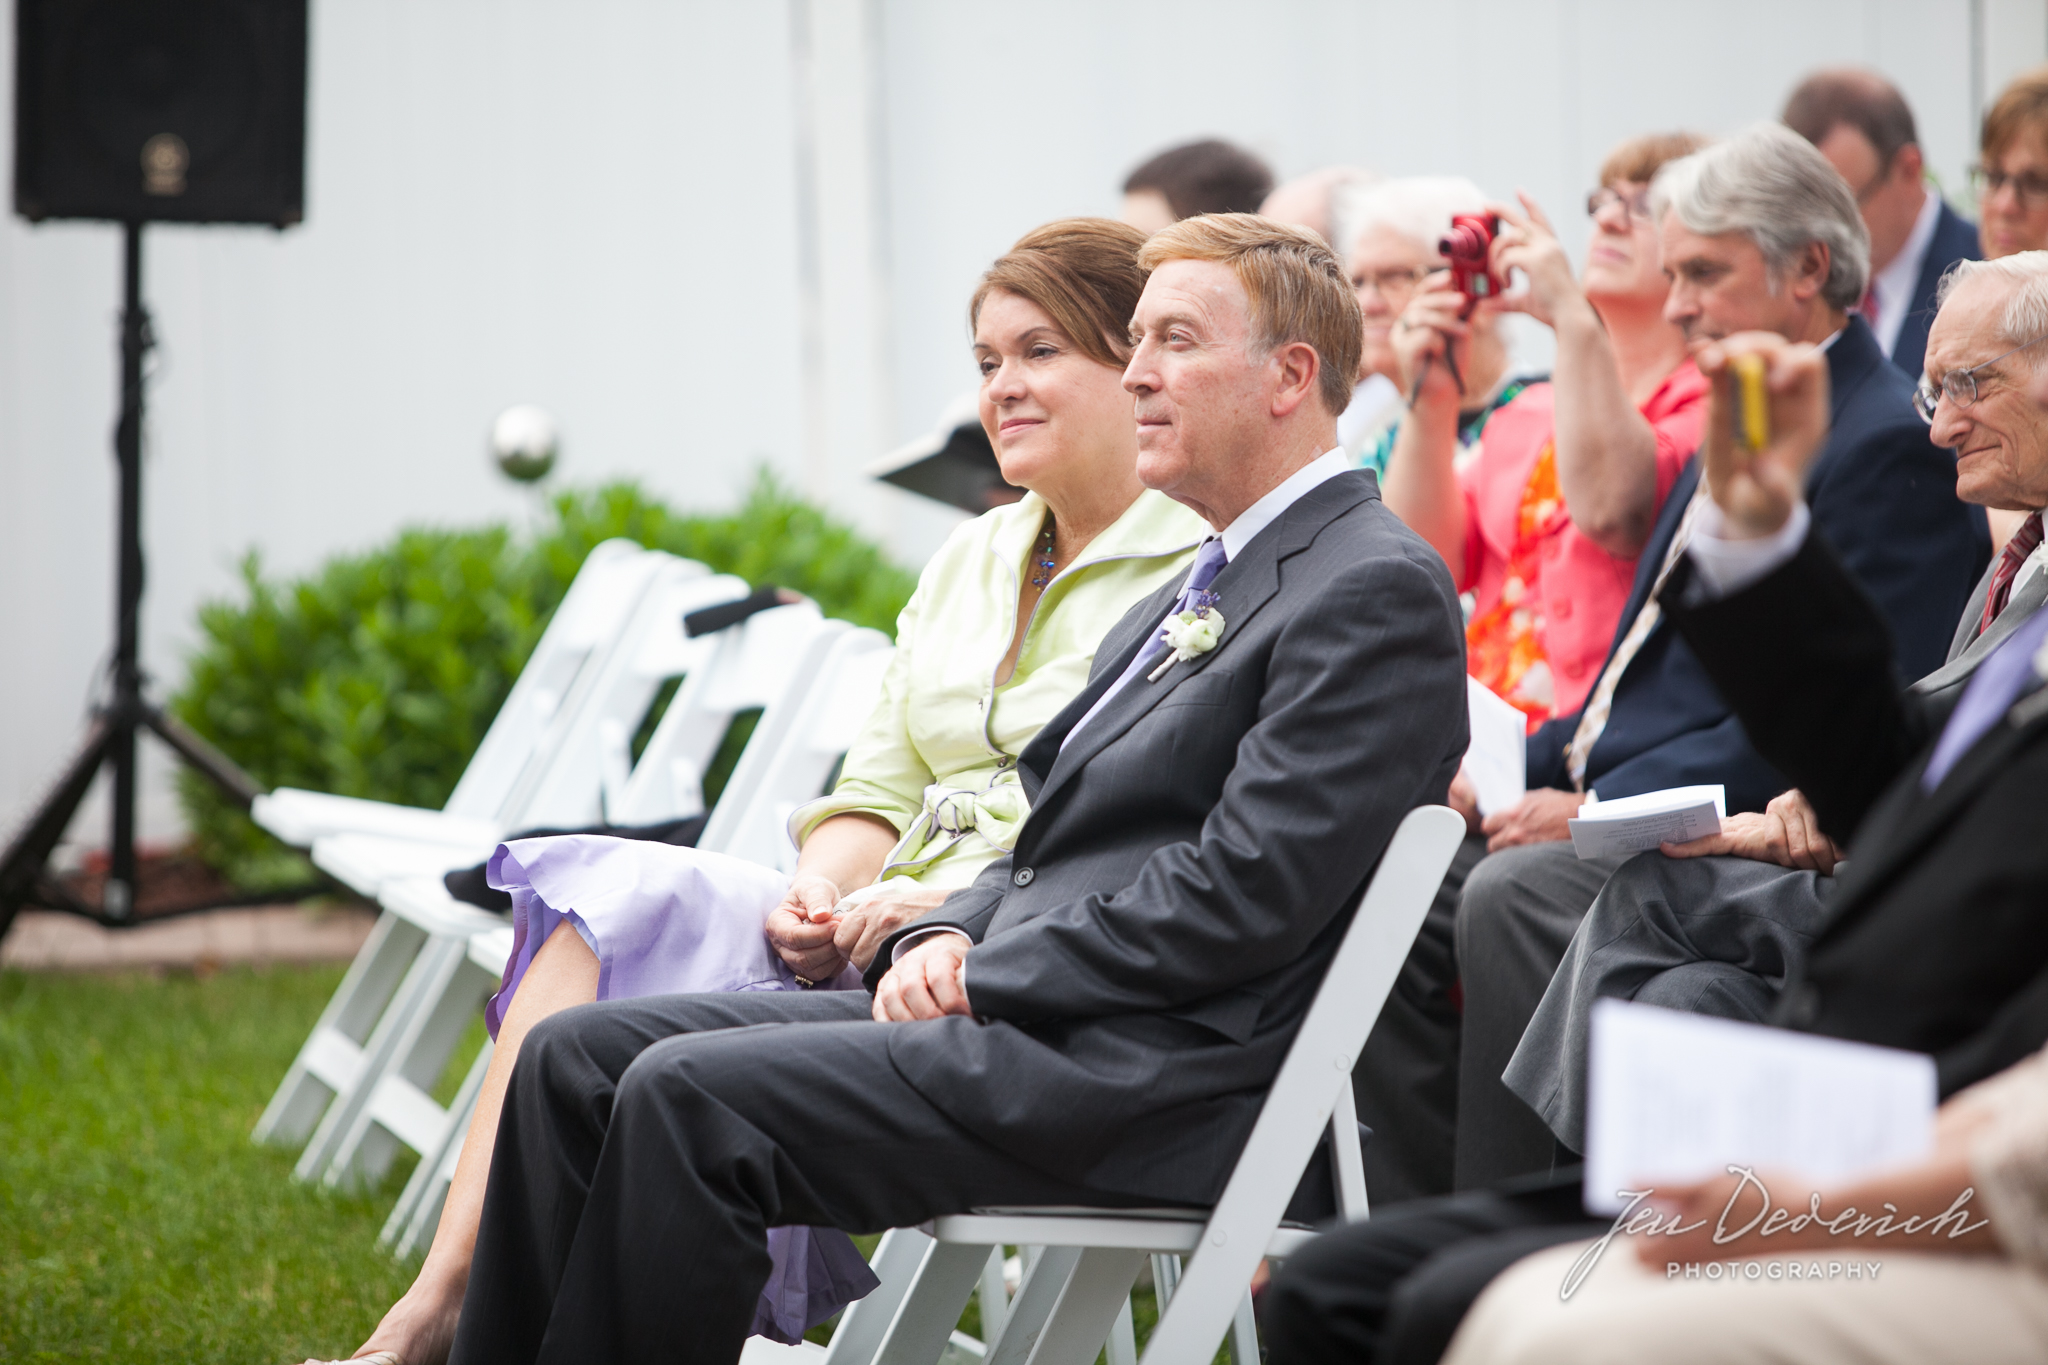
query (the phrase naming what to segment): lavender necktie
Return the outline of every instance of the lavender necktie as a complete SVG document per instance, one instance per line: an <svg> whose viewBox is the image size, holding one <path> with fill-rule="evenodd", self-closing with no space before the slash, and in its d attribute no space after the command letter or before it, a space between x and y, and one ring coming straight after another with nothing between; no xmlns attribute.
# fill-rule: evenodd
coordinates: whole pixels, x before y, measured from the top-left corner
<svg viewBox="0 0 2048 1365"><path fill-rule="evenodd" d="M1955 763L1989 731L2031 685L2040 680L2034 660L2048 634L2048 610L2043 610L2021 626L1978 666L1942 733L1920 781L1924 791L1932 792L1954 767Z"/></svg>
<svg viewBox="0 0 2048 1365"><path fill-rule="evenodd" d="M1143 671L1148 671L1166 649L1163 618L1147 647L1140 649L1128 667L1079 721L1074 724L1061 744L1062 749ZM1181 593L1167 614L1168 618L1189 608L1196 594L1206 591L1229 559L1220 537L1211 536L1201 543L1191 572Z"/></svg>

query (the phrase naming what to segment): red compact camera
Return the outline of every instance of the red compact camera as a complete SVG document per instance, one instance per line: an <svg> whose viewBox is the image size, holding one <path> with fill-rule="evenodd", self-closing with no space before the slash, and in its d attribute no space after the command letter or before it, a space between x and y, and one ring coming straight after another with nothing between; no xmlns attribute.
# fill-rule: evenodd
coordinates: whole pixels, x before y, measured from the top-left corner
<svg viewBox="0 0 2048 1365"><path fill-rule="evenodd" d="M1499 231L1499 217L1489 214L1462 214L1453 216L1451 230L1438 242L1438 250L1448 263L1454 285L1466 299L1472 300L1496 296L1505 291L1505 282L1490 270L1490 249Z"/></svg>

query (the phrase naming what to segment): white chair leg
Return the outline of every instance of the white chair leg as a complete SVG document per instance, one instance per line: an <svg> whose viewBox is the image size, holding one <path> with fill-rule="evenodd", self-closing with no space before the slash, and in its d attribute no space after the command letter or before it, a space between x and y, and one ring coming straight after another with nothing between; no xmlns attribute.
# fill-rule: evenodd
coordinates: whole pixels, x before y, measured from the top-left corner
<svg viewBox="0 0 2048 1365"><path fill-rule="evenodd" d="M1104 1348L1107 1365L1137 1365L1138 1359L1136 1348L1133 1312L1130 1298L1127 1294L1115 1320Z"/></svg>
<svg viewBox="0 0 2048 1365"><path fill-rule="evenodd" d="M1259 1365L1260 1356L1253 1302L1248 1290L1239 1303L1232 1325L1229 1339L1234 1365Z"/></svg>
<svg viewBox="0 0 2048 1365"><path fill-rule="evenodd" d="M1093 1365L1120 1313L1127 1313L1130 1288L1147 1253L1123 1248L1090 1248L1081 1252L1077 1263L1027 1358L1027 1365Z"/></svg>
<svg viewBox="0 0 2048 1365"><path fill-rule="evenodd" d="M425 1152L381 1231L377 1244L404 1260L423 1247L420 1239L423 1224L430 1241L469 1127L494 1048L493 1041L486 1039L448 1111L448 1124L442 1141L435 1150Z"/></svg>
<svg viewBox="0 0 2048 1365"><path fill-rule="evenodd" d="M313 1133L336 1096L359 1079L363 1047L425 942L425 932L388 912L381 915L305 1042L253 1131L254 1141L300 1145Z"/></svg>
<svg viewBox="0 0 2048 1365"><path fill-rule="evenodd" d="M929 1242L914 1278L876 1352L877 1365L934 1365L948 1344L991 1250L988 1245Z"/></svg>
<svg viewBox="0 0 2048 1365"><path fill-rule="evenodd" d="M872 1365L902 1301L913 1285L932 1239L917 1229L897 1228L884 1233L869 1264L880 1283L869 1295L848 1305L840 1317L821 1365Z"/></svg>
<svg viewBox="0 0 2048 1365"><path fill-rule="evenodd" d="M1009 1301L1005 1279L1005 1248L999 1245L993 1248L982 1270L979 1294L982 1337L986 1347L992 1351L1003 1334L1009 1315Z"/></svg>
<svg viewBox="0 0 2048 1365"><path fill-rule="evenodd" d="M1179 1282L1182 1266L1181 1258L1178 1254L1158 1253L1151 1256L1157 1311L1163 1315Z"/></svg>
<svg viewBox="0 0 2048 1365"><path fill-rule="evenodd" d="M1001 1340L992 1342L984 1365L1023 1365L1029 1358L1082 1254L1077 1248L1052 1248L1033 1246L1022 1249L1026 1268L1016 1296L1011 1301L1005 1329Z"/></svg>

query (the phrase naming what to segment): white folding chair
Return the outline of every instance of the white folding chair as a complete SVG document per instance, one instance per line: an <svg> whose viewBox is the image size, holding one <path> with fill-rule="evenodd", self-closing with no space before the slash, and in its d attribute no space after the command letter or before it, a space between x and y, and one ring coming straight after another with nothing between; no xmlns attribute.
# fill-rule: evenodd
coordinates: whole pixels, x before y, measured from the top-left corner
<svg viewBox="0 0 2048 1365"><path fill-rule="evenodd" d="M591 826L606 820L604 774L614 745L621 760L630 763L630 740L666 680L702 670L717 648L715 637L687 638L681 619L689 612L747 596L746 582L728 575L711 575L695 563L664 556L659 568L610 647L588 665L573 704L563 706L553 743L537 749L499 806L497 819L479 823L468 838L400 836L366 831L331 833L317 838L311 847L314 864L363 896L375 900L384 884L402 877L431 877L484 860L506 833L518 828ZM701 793L683 793L678 804L651 815L645 823L695 814L702 810Z"/></svg>
<svg viewBox="0 0 2048 1365"><path fill-rule="evenodd" d="M460 842L502 827L505 809L537 754L552 753L571 702L623 629L636 604L664 565L687 563L618 538L592 548L442 810L437 811L284 787L256 798L251 811L256 822L289 845L308 849L323 835L354 832ZM701 565L691 565L697 575L710 572Z"/></svg>
<svg viewBox="0 0 2048 1365"><path fill-rule="evenodd" d="M937 1360L993 1249L1007 1243L1045 1246L1008 1309L1006 1325L986 1349L989 1365L1088 1365L1102 1348L1147 1254L1192 1254L1143 1353L1146 1365L1193 1365L1210 1360L1228 1331L1240 1365L1257 1360L1245 1291L1261 1258L1285 1256L1316 1234L1281 1222L1288 1202L1325 1129L1329 1132L1340 1215L1354 1221L1367 1215L1367 1201L1350 1079L1351 1071L1464 831L1463 818L1443 806L1418 807L1404 818L1366 891L1217 1205L1210 1211L1061 1208L989 1209L935 1219L922 1230L890 1232L874 1261L881 1287L847 1309L826 1356L830 1365L929 1365Z"/></svg>
<svg viewBox="0 0 2048 1365"><path fill-rule="evenodd" d="M793 865L794 851L787 834L787 817L794 806L819 795L878 700L892 648L882 633L833 622L807 640L791 634L803 618L793 615L763 620L750 641L735 630L727 668L708 671L696 691L680 690L661 726L685 707L673 734L656 731L620 801L625 809L674 778L665 772L671 763L700 766L708 757L704 744L687 740L690 729L714 729L702 717L725 722L769 685L774 690L697 846L771 865ZM404 1081L390 1082L395 1099L388 1124L374 1100L363 1122L378 1124L423 1155L379 1239L402 1258L430 1244L489 1056L487 1047L455 1102L432 1121ZM513 945L510 929L496 928L472 937L467 962L481 977L474 990L494 990ZM395 894L431 893L425 886L394 888ZM635 786L650 769L649 787Z"/></svg>
<svg viewBox="0 0 2048 1365"><path fill-rule="evenodd" d="M378 1180L401 1146L422 1153L423 1164L437 1168L451 1142L458 1145L469 1109L439 1106L428 1094L470 1022L498 985L511 944L500 919L453 900L438 874L387 881L379 896L388 915L428 929L432 949L423 951L371 1041L353 1091L338 1096L300 1160L302 1174L339 1188ZM767 609L719 635L731 637L706 646L695 679L686 677L669 709L682 702L684 717L659 746L651 739L640 763L672 768L679 755L703 754L707 762L736 714L761 707L760 719L705 829L709 836L729 802L745 806L761 779L747 757L758 745L774 749L821 681L835 642L854 630L847 623L822 619L813 603ZM685 812L651 810L648 793L629 803L623 790L621 805L650 822ZM424 1185L411 1195L438 1202L446 1186ZM677 793L672 775L664 790ZM701 793L689 796L701 809Z"/></svg>
<svg viewBox="0 0 2048 1365"><path fill-rule="evenodd" d="M581 571L562 607L575 628L560 635L552 622L535 654L539 667L524 669L456 793L494 791L486 818L479 795L459 816L356 801L347 809L302 802L287 811L362 809L382 823L377 829L325 834L313 839L314 862L370 896L387 881L406 874L434 877L487 856L509 820L520 820L567 744L595 746L594 716L647 705L660 681L640 678L627 666L645 636L682 638L680 612L746 595L746 584L735 578L713 576L701 565L613 540L591 552L604 555L596 576ZM255 1128L256 1141L305 1142L298 1170L303 1179L323 1171L352 1114L352 1101L379 1054L418 1013L420 991L461 966L460 939L496 921L464 906L427 918L383 915L307 1039ZM575 674L560 696L546 680L565 676L572 660ZM585 797L594 812L599 794L594 777ZM529 722L543 709L550 718L543 732ZM502 728L520 741L493 743ZM483 767L492 781L471 780Z"/></svg>

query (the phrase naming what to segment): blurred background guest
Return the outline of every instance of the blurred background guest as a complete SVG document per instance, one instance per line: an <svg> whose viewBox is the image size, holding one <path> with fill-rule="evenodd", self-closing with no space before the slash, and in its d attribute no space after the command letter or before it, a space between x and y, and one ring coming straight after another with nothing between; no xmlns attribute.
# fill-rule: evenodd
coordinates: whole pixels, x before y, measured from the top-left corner
<svg viewBox="0 0 2048 1365"><path fill-rule="evenodd" d="M1181 219L1212 213L1257 212L1274 188L1274 176L1265 162L1254 154L1220 139L1207 139L1167 149L1146 160L1130 173L1123 185L1122 221L1150 235Z"/></svg>
<svg viewBox="0 0 2048 1365"><path fill-rule="evenodd" d="M1264 217L1307 228L1335 246L1335 207L1339 196L1353 188L1370 185L1380 178L1374 173L1358 166L1339 165L1322 168L1281 184L1268 195L1258 211Z"/></svg>
<svg viewBox="0 0 2048 1365"><path fill-rule="evenodd" d="M1432 543L1476 602L1467 627L1468 671L1527 715L1530 728L1582 704L1609 646L1642 550L1664 499L1698 443L1704 391L1681 330L1662 316L1667 289L1648 201L1649 183L1662 164L1697 150L1704 141L1686 133L1632 139L1609 154L1586 206L1594 225L1581 284L1548 220L1526 196L1527 216L1497 205L1503 226L1493 251L1495 273L1524 272L1528 288L1505 295L1501 306L1526 312L1558 333L1553 380L1529 385L1494 414L1472 459L1458 469L1460 397L1449 368L1435 360L1474 331L1446 272L1425 279L1394 327L1391 339L1403 374L1424 376L1388 461L1384 493L1387 506Z"/></svg>
<svg viewBox="0 0 2048 1365"><path fill-rule="evenodd" d="M1878 74L1854 67L1815 72L1794 89L1783 110L1782 121L1817 147L1843 177L1856 199L1870 238L1870 279L1858 308L1885 354L1912 378L1918 380L1940 277L1957 261L1977 255L1978 229L1927 188L1925 163L1913 114L1898 89Z"/></svg>
<svg viewBox="0 0 2048 1365"><path fill-rule="evenodd" d="M1981 256L1990 261L2023 251L2048 249L2048 65L2024 73L2009 84L1984 115L1981 127L1979 164L1971 169L1979 200ZM1988 513L1993 548L2005 546L2024 518L2019 514L1995 508Z"/></svg>
<svg viewBox="0 0 2048 1365"><path fill-rule="evenodd" d="M1339 197L1338 228L1347 243L1343 255L1364 316L1364 348L1360 380L1379 374L1406 396L1413 379L1404 375L1391 336L1393 326L1427 276L1444 265L1438 247L1454 215L1485 212L1486 197L1474 183L1461 177L1411 177L1379 182ZM1457 401L1457 443L1462 450L1476 440L1492 413L1519 393L1527 381L1512 374L1498 312L1487 308L1474 317L1457 355L1465 392ZM1384 483L1401 407L1391 400L1379 405L1369 420L1354 420L1349 431L1340 423L1339 436L1358 464L1377 473Z"/></svg>

